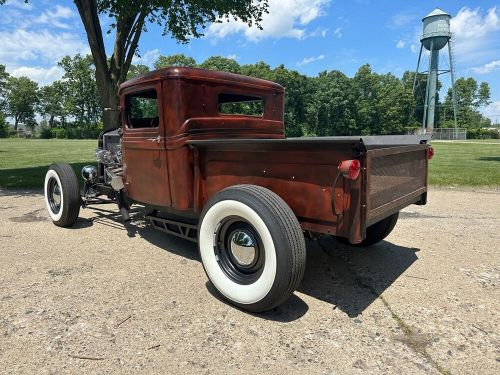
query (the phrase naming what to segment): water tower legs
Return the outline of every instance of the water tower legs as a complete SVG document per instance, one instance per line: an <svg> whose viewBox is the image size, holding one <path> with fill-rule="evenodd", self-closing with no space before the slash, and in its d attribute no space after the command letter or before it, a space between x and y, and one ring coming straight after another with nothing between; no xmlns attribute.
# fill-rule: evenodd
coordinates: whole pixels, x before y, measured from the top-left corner
<svg viewBox="0 0 500 375"><path fill-rule="evenodd" d="M427 93L425 101L427 109L426 128L426 133L432 133L434 127L435 119L436 97L437 82L438 74L439 54L439 50L431 50L430 55L430 68L428 74L427 87Z"/></svg>
<svg viewBox="0 0 500 375"><path fill-rule="evenodd" d="M455 66L454 61L453 50L452 46L454 42L451 38L448 44L449 60L450 71L451 77L452 100L452 101L454 117L454 130L455 128L454 134L454 139L458 139L457 116L457 108L455 88Z"/></svg>

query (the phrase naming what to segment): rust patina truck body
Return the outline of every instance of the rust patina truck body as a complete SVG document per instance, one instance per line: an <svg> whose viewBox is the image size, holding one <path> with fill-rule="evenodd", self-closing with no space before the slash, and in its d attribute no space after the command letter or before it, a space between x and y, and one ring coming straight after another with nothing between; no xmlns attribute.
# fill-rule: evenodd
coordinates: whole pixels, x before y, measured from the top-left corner
<svg viewBox="0 0 500 375"><path fill-rule="evenodd" d="M399 210L409 205L426 203L428 161L431 149L426 140L415 136L377 136L302 138L285 138L284 118L284 88L274 82L227 73L190 68L167 68L140 76L122 84L120 91L121 128L104 134L99 141L98 168L84 167L85 191L78 206L96 203L102 194L117 201L126 220L128 206L135 203L145 206L147 217L156 228L198 242L203 265L210 279L223 296L236 305L254 311L266 310L283 302L298 285L305 266L304 232L330 234L354 244L369 245L384 238L394 228ZM47 206L55 224L70 226L76 217L70 207L77 205L60 198L68 184L55 177L68 172L63 167L49 169L45 184ZM64 220L57 216L62 212Z"/></svg>

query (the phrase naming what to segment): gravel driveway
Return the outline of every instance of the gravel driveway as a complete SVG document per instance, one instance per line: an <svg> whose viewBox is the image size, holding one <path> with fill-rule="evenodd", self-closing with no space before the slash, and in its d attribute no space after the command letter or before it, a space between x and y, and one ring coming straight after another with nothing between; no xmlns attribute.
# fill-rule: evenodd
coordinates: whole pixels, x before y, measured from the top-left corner
<svg viewBox="0 0 500 375"><path fill-rule="evenodd" d="M384 242L371 248L355 249L327 238L309 242L306 274L300 288L286 304L266 314L252 315L236 309L219 300L207 279L199 260L195 244L156 231L143 221L140 210L134 210L133 223L126 228L120 223L115 206L107 205L84 210L73 229L57 228L48 220L41 194L31 192L0 191L0 372L17 374L98 373L186 373L361 374L365 373L394 374L496 374L500 373L499 309L500 247L500 191L444 190L432 189L427 206L411 206L404 210L394 231Z"/></svg>

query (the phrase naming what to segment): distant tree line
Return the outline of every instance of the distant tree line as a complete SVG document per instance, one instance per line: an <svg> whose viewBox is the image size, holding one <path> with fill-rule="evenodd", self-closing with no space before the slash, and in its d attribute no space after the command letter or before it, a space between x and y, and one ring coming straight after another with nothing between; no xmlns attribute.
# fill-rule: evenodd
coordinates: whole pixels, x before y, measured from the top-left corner
<svg viewBox="0 0 500 375"><path fill-rule="evenodd" d="M77 55L73 57L66 56L58 64L64 71L62 79L58 80L47 86L39 87L37 83L27 77L14 77L7 74L4 66L0 64L0 136L17 136L21 126L23 133L35 134L42 138L96 138L102 128L101 119L102 115L96 83L94 67L90 56ZM37 113L42 120L37 123ZM7 118L11 119L10 124L5 123Z"/></svg>
<svg viewBox="0 0 500 375"><path fill-rule="evenodd" d="M403 134L407 129L421 126L423 114L423 94L426 82L423 76L417 78L417 89L413 93L414 73L407 70L400 79L391 73L376 74L368 64L361 66L352 78L337 70L320 72L317 76L309 77L282 65L272 68L264 62L243 65L232 59L214 55L201 63L183 54L159 57L154 65L156 69L171 66L185 66L224 71L271 80L285 86L285 122L288 136L376 135L381 134ZM66 56L58 63L64 72L63 78L40 88L37 83L26 77L13 77L6 73L4 65L0 65L0 136L16 135L20 126L43 138L95 138L102 129L102 113L92 57L77 55L73 57ZM479 129L491 126L491 121L480 113L480 108L490 103L490 89L486 82L478 83L474 78L459 78L456 82L456 89L458 109L458 126L469 129L472 134L480 133ZM442 101L438 95L437 127L453 127L452 92L448 91ZM132 64L127 75L128 79L150 70L146 65ZM37 113L42 120L37 123Z"/></svg>

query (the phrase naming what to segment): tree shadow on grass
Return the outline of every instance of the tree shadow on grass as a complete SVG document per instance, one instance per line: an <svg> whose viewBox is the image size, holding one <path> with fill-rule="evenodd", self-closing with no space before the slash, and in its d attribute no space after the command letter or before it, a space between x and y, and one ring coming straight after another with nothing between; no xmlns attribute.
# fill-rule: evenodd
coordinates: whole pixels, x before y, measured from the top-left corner
<svg viewBox="0 0 500 375"><path fill-rule="evenodd" d="M477 158L477 160L486 161L496 161L500 162L500 156L483 156L485 157L481 157Z"/></svg>
<svg viewBox="0 0 500 375"><path fill-rule="evenodd" d="M50 164L42 166L21 168L4 169L0 169L0 188L7 189L43 189L45 175L50 165ZM82 187L84 181L79 177L81 173L81 168L92 163L70 163Z"/></svg>

